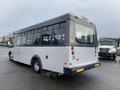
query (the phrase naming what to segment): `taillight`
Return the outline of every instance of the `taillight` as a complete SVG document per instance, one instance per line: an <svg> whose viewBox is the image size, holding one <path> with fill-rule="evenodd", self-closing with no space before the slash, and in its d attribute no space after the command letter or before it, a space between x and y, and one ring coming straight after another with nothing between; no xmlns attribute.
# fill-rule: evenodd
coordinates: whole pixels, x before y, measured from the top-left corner
<svg viewBox="0 0 120 90"><path fill-rule="evenodd" d="M72 51L71 54L74 55L74 51Z"/></svg>
<svg viewBox="0 0 120 90"><path fill-rule="evenodd" d="M71 50L71 54L74 55L74 47L72 45Z"/></svg>
<svg viewBox="0 0 120 90"><path fill-rule="evenodd" d="M63 63L66 65L67 65L67 62Z"/></svg>
<svg viewBox="0 0 120 90"><path fill-rule="evenodd" d="M74 47L72 45L71 50L74 50Z"/></svg>
<svg viewBox="0 0 120 90"><path fill-rule="evenodd" d="M96 47L95 48L95 57L97 53Z"/></svg>

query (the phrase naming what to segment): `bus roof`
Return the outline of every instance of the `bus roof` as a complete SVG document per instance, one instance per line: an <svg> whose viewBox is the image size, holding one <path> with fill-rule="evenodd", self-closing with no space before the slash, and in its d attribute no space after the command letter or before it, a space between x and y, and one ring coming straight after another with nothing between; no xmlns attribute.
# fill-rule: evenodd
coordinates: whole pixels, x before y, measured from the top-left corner
<svg viewBox="0 0 120 90"><path fill-rule="evenodd" d="M20 30L13 32L13 34L21 33L27 31L40 28L40 27L44 27L55 24L61 22L67 21L68 20L72 20L79 19L81 22L86 24L90 26L90 25L94 26L95 25L91 22L87 21L87 18L80 16L76 16L72 14L68 13L67 14L54 18L40 23L30 26ZM82 17L82 18L81 19L81 17Z"/></svg>

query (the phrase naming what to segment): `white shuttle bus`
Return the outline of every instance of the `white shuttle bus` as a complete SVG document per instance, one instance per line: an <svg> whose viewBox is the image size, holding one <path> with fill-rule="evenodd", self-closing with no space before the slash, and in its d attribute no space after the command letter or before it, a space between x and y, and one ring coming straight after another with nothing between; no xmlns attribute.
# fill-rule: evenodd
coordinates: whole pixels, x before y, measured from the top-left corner
<svg viewBox="0 0 120 90"><path fill-rule="evenodd" d="M34 71L39 73L43 70L49 71L53 72L57 74L63 74L72 75L77 74L90 69L95 68L100 66L100 64L98 61L97 40L97 36L95 24L92 23L87 21L84 17L81 17L70 14L66 14L64 15L47 21L28 27L18 31L14 32L14 48L8 53L9 57L9 59L15 61L26 64L32 66L32 67Z"/></svg>

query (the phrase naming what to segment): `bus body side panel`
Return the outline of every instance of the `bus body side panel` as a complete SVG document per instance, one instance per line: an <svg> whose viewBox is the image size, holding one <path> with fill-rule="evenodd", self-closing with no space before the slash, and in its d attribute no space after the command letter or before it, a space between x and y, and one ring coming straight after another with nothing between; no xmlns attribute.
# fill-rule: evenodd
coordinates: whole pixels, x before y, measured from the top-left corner
<svg viewBox="0 0 120 90"><path fill-rule="evenodd" d="M64 73L64 69L63 71L65 61L68 61L69 57L69 47L15 47L13 51L14 56L14 60L22 63L30 65L32 57L35 55L38 55L40 57L42 64L42 68L46 70L49 70L54 72L58 72L63 74ZM48 56L48 59L45 57Z"/></svg>

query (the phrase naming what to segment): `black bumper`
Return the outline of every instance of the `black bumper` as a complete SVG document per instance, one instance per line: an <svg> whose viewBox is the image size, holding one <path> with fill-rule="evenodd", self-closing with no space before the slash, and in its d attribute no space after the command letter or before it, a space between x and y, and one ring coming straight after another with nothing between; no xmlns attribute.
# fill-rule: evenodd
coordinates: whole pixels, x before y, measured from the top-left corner
<svg viewBox="0 0 120 90"><path fill-rule="evenodd" d="M92 64L79 67L71 68L66 68L65 66L64 70L64 74L71 75L75 75L85 71L93 68L100 67L100 63L96 63Z"/></svg>
<svg viewBox="0 0 120 90"><path fill-rule="evenodd" d="M106 53L100 52L97 54L101 57L115 57L116 54L114 53Z"/></svg>

